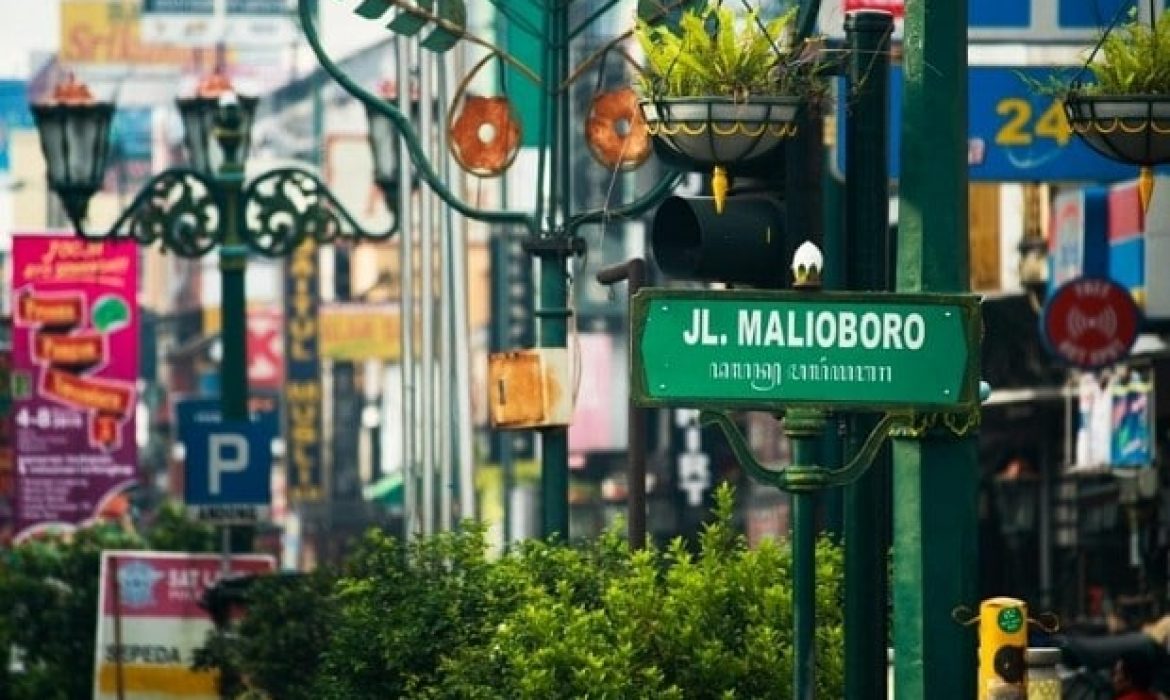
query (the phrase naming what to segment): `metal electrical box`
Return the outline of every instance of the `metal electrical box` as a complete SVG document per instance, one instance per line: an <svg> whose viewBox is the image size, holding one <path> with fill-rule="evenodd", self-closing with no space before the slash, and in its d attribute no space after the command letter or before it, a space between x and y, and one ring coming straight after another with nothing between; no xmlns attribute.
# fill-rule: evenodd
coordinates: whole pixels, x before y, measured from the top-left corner
<svg viewBox="0 0 1170 700"><path fill-rule="evenodd" d="M567 348L536 348L491 354L489 358L489 414L492 427L499 429L527 429L545 427L567 426L571 419L573 404L573 390Z"/></svg>

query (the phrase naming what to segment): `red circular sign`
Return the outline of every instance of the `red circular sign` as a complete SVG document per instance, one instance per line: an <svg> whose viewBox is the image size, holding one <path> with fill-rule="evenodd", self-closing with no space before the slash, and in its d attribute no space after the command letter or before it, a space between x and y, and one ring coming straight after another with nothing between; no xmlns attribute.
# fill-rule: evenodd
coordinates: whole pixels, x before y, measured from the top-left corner
<svg viewBox="0 0 1170 700"><path fill-rule="evenodd" d="M1129 291L1112 281L1098 278L1079 278L1062 285L1048 300L1040 320L1042 336L1050 352L1073 366L1084 369L1093 369L1113 364L1127 357L1137 338L1141 324L1141 314Z"/></svg>

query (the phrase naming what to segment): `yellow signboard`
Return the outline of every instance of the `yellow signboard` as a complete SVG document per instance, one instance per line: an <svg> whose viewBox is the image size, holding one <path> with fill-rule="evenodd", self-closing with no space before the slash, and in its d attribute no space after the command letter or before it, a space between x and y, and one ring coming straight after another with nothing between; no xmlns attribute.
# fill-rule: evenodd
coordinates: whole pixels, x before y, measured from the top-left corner
<svg viewBox="0 0 1170 700"><path fill-rule="evenodd" d="M358 303L329 303L321 305L319 313L319 351L322 358L358 362L368 360L397 361L401 355L400 330L401 319L399 305L395 303L378 304Z"/></svg>
<svg viewBox="0 0 1170 700"><path fill-rule="evenodd" d="M140 0L63 0L61 4L59 61L67 66L88 65L104 67L131 66L169 70L198 66L200 54L197 49L146 43L142 41L140 31Z"/></svg>

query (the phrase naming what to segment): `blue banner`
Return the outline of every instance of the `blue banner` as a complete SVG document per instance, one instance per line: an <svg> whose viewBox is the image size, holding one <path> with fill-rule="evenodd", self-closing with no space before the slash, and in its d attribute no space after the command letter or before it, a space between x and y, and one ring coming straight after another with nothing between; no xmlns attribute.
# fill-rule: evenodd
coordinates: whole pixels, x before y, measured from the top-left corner
<svg viewBox="0 0 1170 700"><path fill-rule="evenodd" d="M323 447L322 428L322 390L318 318L320 278L317 243L311 237L293 251L284 267L285 369L286 442L287 450L289 499L298 502L314 502L324 499L326 485L322 462Z"/></svg>
<svg viewBox="0 0 1170 700"><path fill-rule="evenodd" d="M969 177L978 181L1075 181L1110 182L1134 178L1135 168L1105 158L1084 145L1069 129L1062 105L1055 96L1037 94L1037 87L1068 85L1076 73L1076 68L973 66L969 69L968 143ZM897 178L900 172L901 116L903 84L901 67L893 67L890 83L890 168L892 177ZM844 139L847 98L838 99L836 162L840 172L845 173Z"/></svg>
<svg viewBox="0 0 1170 700"><path fill-rule="evenodd" d="M1152 415L1153 388L1151 382L1136 370L1130 368L1125 374L1115 379L1111 384L1112 406L1112 417L1111 464L1115 467L1124 468L1145 467L1153 464Z"/></svg>

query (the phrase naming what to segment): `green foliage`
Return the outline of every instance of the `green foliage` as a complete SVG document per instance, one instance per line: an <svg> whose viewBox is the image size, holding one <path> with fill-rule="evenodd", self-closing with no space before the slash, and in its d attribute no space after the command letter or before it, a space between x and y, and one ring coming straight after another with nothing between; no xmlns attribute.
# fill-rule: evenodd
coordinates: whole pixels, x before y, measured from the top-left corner
<svg viewBox="0 0 1170 700"><path fill-rule="evenodd" d="M685 10L675 25L650 23L639 18L635 27L635 35L647 59L647 66L637 82L642 95L653 97L718 96L744 100L754 96L797 95L823 89L814 60L801 59L802 47L793 46L792 36L796 13L794 8L765 23L754 9L738 19L731 8L710 4L706 7Z"/></svg>
<svg viewBox="0 0 1170 700"><path fill-rule="evenodd" d="M17 700L83 700L92 696L94 652L100 559L103 549L140 549L144 545L140 539L107 526L78 531L70 540L51 539L24 544L10 551L0 567L0 647L4 656L0 672L0 696ZM22 651L25 673L7 675L7 653L13 644Z"/></svg>
<svg viewBox="0 0 1170 700"><path fill-rule="evenodd" d="M679 540L662 550L631 551L615 528L583 547L532 541L495 560L487 559L483 528L468 523L463 531L409 543L372 532L331 587L325 577L288 589L254 588L248 614L236 632L236 663L260 695L281 698L539 699L581 697L695 699L742 697L790 699L792 687L791 559L788 547L769 541L752 550L732 526L733 497L728 486L717 491L714 516L701 535L698 552L692 555ZM817 549L817 697L843 697L841 552L825 540Z"/></svg>
<svg viewBox="0 0 1170 700"><path fill-rule="evenodd" d="M1116 95L1170 95L1170 11L1163 11L1153 24L1139 20L1135 8L1127 21L1117 26L1105 36L1097 58L1087 66L1096 80L1095 84L1083 86L1084 94Z"/></svg>
<svg viewBox="0 0 1170 700"><path fill-rule="evenodd" d="M145 534L152 549L161 551L184 552L217 552L219 547L216 531L209 525L191 522L184 514L179 506L169 503L160 508Z"/></svg>
<svg viewBox="0 0 1170 700"><path fill-rule="evenodd" d="M320 653L332 629L334 609L329 595L336 579L332 572L322 569L308 574L287 574L259 577L247 588L248 614L235 628L225 633L218 630L210 633L205 645L197 654L197 666L204 668L230 668L235 692L249 698L255 689L264 688L267 692L254 694L259 697L269 696L283 700L309 700L315 697L311 682L317 676L321 659Z"/></svg>
<svg viewBox="0 0 1170 700"><path fill-rule="evenodd" d="M164 511L145 539L105 524L81 530L66 538L52 538L28 542L0 554L0 697L13 700L87 700L92 696L95 636L101 551L115 549L165 548L180 543L186 547L179 551L209 551L209 547L198 548L200 543L215 542L205 538L205 529L188 523L175 511ZM22 650L24 673L9 673L8 654L13 645Z"/></svg>

